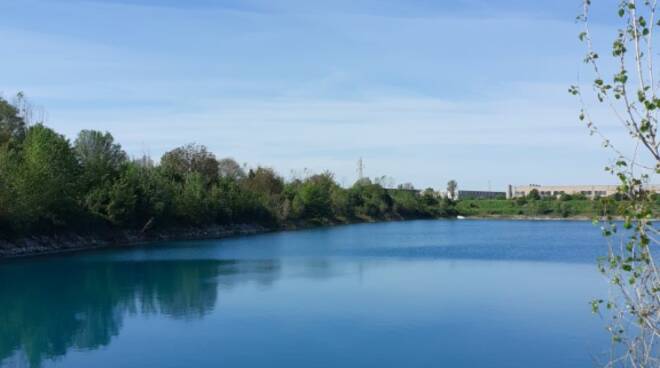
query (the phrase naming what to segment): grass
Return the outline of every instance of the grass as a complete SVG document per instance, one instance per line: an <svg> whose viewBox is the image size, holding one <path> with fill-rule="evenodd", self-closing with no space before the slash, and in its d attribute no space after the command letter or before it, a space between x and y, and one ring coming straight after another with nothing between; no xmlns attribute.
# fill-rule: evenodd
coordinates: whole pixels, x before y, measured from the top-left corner
<svg viewBox="0 0 660 368"><path fill-rule="evenodd" d="M604 214L604 209L611 213L615 213L616 207L620 206L624 202L614 202L614 204L605 205L603 201L578 199L565 201L553 200L515 200L493 199L468 199L458 201L456 205L456 209L459 215L468 216L519 217L554 217L559 218L582 217L589 217L600 216Z"/></svg>

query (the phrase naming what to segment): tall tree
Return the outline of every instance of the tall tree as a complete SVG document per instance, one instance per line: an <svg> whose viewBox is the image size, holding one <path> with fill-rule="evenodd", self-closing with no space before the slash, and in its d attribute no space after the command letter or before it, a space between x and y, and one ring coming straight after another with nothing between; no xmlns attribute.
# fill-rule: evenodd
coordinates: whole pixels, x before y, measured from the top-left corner
<svg viewBox="0 0 660 368"><path fill-rule="evenodd" d="M188 174L195 173L200 174L202 179L206 185L217 180L219 173L218 161L213 153L209 152L205 146L191 143L170 151L164 154L161 159L161 166L164 172L178 181L183 182Z"/></svg>
<svg viewBox="0 0 660 368"><path fill-rule="evenodd" d="M19 207L17 218L24 226L35 225L42 226L46 229L71 224L72 216L77 211L78 180L79 166L68 140L45 126L38 124L29 128L24 141L16 174L12 181L13 188L17 197L16 202Z"/></svg>
<svg viewBox="0 0 660 368"><path fill-rule="evenodd" d="M4 99L0 97L0 146L12 143L19 143L24 139L26 131L26 124L24 120L20 115L18 108L17 108Z"/></svg>
<svg viewBox="0 0 660 368"><path fill-rule="evenodd" d="M246 174L242 167L232 158L225 158L218 161L219 175L224 178L228 178L234 180L245 178Z"/></svg>
<svg viewBox="0 0 660 368"><path fill-rule="evenodd" d="M332 174L326 173L319 175L314 175L308 178L302 183L294 200L293 205L294 211L298 217L314 219L327 218L332 218L332 192L336 184Z"/></svg>
<svg viewBox="0 0 660 368"><path fill-rule="evenodd" d="M212 207L209 198L209 191L207 191L205 181L201 174L196 172L192 172L185 175L185 181L180 185L180 189L176 194L175 198L176 214L180 221L189 225L200 225L213 222L215 219L211 211Z"/></svg>
<svg viewBox="0 0 660 368"><path fill-rule="evenodd" d="M78 135L74 143L74 151L83 171L83 180L86 185L98 185L109 179L115 178L119 173L120 168L127 160L127 156L119 144L115 143L113 137L110 133L91 130L83 130Z"/></svg>
<svg viewBox="0 0 660 368"><path fill-rule="evenodd" d="M248 174L247 178L243 182L243 186L250 191L264 193L270 196L282 193L284 186L284 179L276 173L272 168L259 167L256 169L251 169Z"/></svg>
<svg viewBox="0 0 660 368"><path fill-rule="evenodd" d="M447 185L447 196L451 199L456 199L456 192L458 184L457 183L455 180L450 180Z"/></svg>

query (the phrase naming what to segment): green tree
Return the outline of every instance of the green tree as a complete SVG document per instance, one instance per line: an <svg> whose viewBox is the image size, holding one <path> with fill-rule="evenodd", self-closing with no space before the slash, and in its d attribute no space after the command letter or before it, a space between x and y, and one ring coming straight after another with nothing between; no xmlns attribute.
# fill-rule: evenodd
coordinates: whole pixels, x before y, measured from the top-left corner
<svg viewBox="0 0 660 368"><path fill-rule="evenodd" d="M532 200L540 200L541 198L541 197L538 190L536 189L532 189L527 195L527 199Z"/></svg>
<svg viewBox="0 0 660 368"><path fill-rule="evenodd" d="M16 197L12 182L15 178L17 171L17 153L9 149L8 145L0 145L0 238L8 238L14 231L12 224L12 219L16 221Z"/></svg>
<svg viewBox="0 0 660 368"><path fill-rule="evenodd" d="M447 195L450 199L455 200L456 198L457 192L457 187L458 185L456 181L454 180L450 180L447 185Z"/></svg>
<svg viewBox="0 0 660 368"><path fill-rule="evenodd" d="M355 183L349 191L349 203L354 208L356 216L366 218L371 220L376 219L381 219L392 213L393 203L392 198L384 188L378 184L371 183L371 181L362 180Z"/></svg>
<svg viewBox="0 0 660 368"><path fill-rule="evenodd" d="M563 193L561 193L559 197L559 200L563 202L573 200L573 196L569 194Z"/></svg>
<svg viewBox="0 0 660 368"><path fill-rule="evenodd" d="M171 182L167 176L162 174L160 168L145 167L137 163L132 163L125 166L122 172L122 178L126 178L133 190L137 199L135 207L134 219L137 226L142 229L146 229L150 225L166 225L174 222L174 201L176 190L179 184Z"/></svg>
<svg viewBox="0 0 660 368"><path fill-rule="evenodd" d="M243 187L254 192L264 193L270 195L276 195L281 194L284 188L284 179L276 173L272 168L259 167L256 169L251 169L246 178L242 182Z"/></svg>
<svg viewBox="0 0 660 368"><path fill-rule="evenodd" d="M218 162L213 154L204 146L192 143L187 145L177 148L166 153L161 157L161 165L163 172L179 182L185 181L189 173L198 173L206 186L213 182L217 181L219 174Z"/></svg>
<svg viewBox="0 0 660 368"><path fill-rule="evenodd" d="M0 146L7 144L18 144L24 140L27 128L25 121L17 108L1 97L0 98Z"/></svg>
<svg viewBox="0 0 660 368"><path fill-rule="evenodd" d="M224 178L227 178L235 180L243 179L246 175L243 169L234 159L230 158L225 158L218 161L219 175Z"/></svg>
<svg viewBox="0 0 660 368"><path fill-rule="evenodd" d="M112 180L118 175L122 165L127 162L127 156L119 144L115 143L113 137L110 133L106 132L105 133L93 130L83 130L78 135L74 143L74 150L77 158L82 168L82 180L87 187L101 184L108 180Z"/></svg>
<svg viewBox="0 0 660 368"><path fill-rule="evenodd" d="M284 194L285 183L283 178L270 168L259 167L256 169L251 169L246 178L240 181L241 190L246 199L248 199L254 211L260 212L264 209L271 214L267 217L272 217L282 221L285 217L283 204L285 199ZM254 200L259 202L260 206L254 206Z"/></svg>
<svg viewBox="0 0 660 368"><path fill-rule="evenodd" d="M393 192L392 197L394 204L394 208L395 212L405 218L415 218L420 217L424 214L424 209L420 200L416 193L409 190L397 190Z"/></svg>
<svg viewBox="0 0 660 368"><path fill-rule="evenodd" d="M421 194L421 199L422 201L425 205L430 207L438 205L438 200L434 190L431 188L426 188Z"/></svg>
<svg viewBox="0 0 660 368"><path fill-rule="evenodd" d="M115 226L126 227L131 227L135 226L139 193L139 184L135 176L138 169L134 166L127 166L116 180L112 181L106 181L101 185L94 187L85 197L84 202L86 209L94 215L106 220Z"/></svg>
<svg viewBox="0 0 660 368"><path fill-rule="evenodd" d="M211 223L214 219L207 193L205 179L200 173L192 172L185 175L184 180L175 196L176 215L183 223L193 225L201 225Z"/></svg>
<svg viewBox="0 0 660 368"><path fill-rule="evenodd" d="M109 192L109 199L107 207L107 217L113 224L121 226L131 226L134 222L134 217L137 200L137 196L135 192L135 188L127 177L121 177L120 179L115 181L112 185Z"/></svg>
<svg viewBox="0 0 660 368"><path fill-rule="evenodd" d="M300 187L294 199L293 204L294 212L299 218L318 219L328 219L333 217L332 206L332 192L336 184L331 173L324 173L324 174L311 176L304 181Z"/></svg>
<svg viewBox="0 0 660 368"><path fill-rule="evenodd" d="M22 227L37 226L42 229L50 229L73 224L73 214L77 213L78 177L80 169L72 149L68 141L62 136L40 124L29 127L21 152L20 159L12 185L16 195L17 211L17 219Z"/></svg>
<svg viewBox="0 0 660 368"><path fill-rule="evenodd" d="M331 190L330 196L332 211L334 217L339 219L345 221L354 217L353 213L353 209L350 205L350 203L348 191L336 185Z"/></svg>

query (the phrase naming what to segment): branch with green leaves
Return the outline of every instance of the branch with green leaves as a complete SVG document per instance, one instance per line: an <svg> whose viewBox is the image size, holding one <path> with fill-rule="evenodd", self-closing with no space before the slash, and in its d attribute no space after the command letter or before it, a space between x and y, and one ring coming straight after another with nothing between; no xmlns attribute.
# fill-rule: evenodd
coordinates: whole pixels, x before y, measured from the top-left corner
<svg viewBox="0 0 660 368"><path fill-rule="evenodd" d="M624 219L623 224L614 222L611 215L597 220L602 224L603 235L608 239L608 254L599 261L599 269L608 279L613 287L608 300L597 299L592 302L593 312L600 312L604 305L610 320L608 327L615 345L606 366L660 367L657 342L660 337L660 276L654 260L654 250L660 242L660 235L653 222L654 195L646 189L654 175L660 173L660 143L657 138L658 114L660 107L653 56L655 30L660 24L656 19L656 0L622 0L616 6L616 15L621 22L611 46L611 55L617 67L607 75L601 57L595 48L591 27L591 0L583 0L583 12L576 18L584 27L578 38L585 44L586 52L584 60L594 75L588 89L583 90L579 84L569 87L569 93L578 97L581 106L579 120L585 122L590 133L601 138L604 146L614 150L618 159L605 169L619 179L619 193L626 197L628 205L617 215ZM608 118L618 122L633 141L635 148L633 154L625 154L598 128L603 122L594 120L586 102L589 96L598 104L605 104L610 113Z"/></svg>

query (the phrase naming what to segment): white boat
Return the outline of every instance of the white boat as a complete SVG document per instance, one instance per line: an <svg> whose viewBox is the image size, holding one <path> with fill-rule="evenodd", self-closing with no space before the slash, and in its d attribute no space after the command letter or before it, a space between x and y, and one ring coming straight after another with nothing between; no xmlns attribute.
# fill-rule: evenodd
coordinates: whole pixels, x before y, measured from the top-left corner
<svg viewBox="0 0 660 368"><path fill-rule="evenodd" d="M459 216L461 215L457 216L458 217L456 218L461 220L466 218L463 216Z"/></svg>

